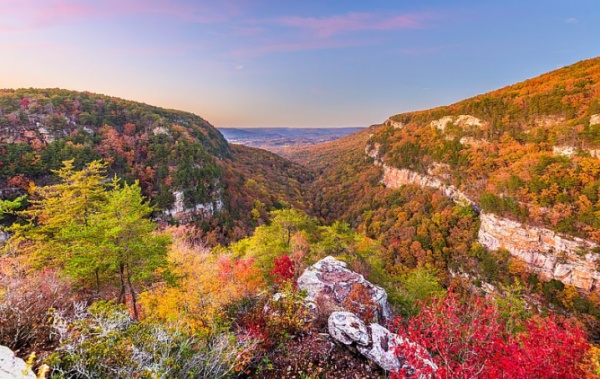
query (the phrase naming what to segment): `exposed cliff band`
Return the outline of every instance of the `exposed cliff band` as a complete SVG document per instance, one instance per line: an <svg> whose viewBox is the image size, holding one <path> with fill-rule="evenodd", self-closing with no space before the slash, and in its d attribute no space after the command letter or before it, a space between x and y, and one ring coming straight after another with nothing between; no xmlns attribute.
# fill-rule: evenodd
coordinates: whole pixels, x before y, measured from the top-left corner
<svg viewBox="0 0 600 379"><path fill-rule="evenodd" d="M583 290L590 291L597 289L600 282L600 273L597 268L599 256L594 250L599 246L591 241L578 238L561 236L549 229L530 226L492 214L481 212L480 217L481 224L478 236L478 240L482 245L491 250L502 248L506 249L511 255L523 261L527 266L528 270L548 279L555 279ZM435 176L420 173L407 169L399 169L387 165L379 159L379 145L367 145L365 150L366 154L374 159L375 164L383 168L382 184L388 188L396 189L404 185L417 185L421 187L430 187L438 189L446 196L458 203L465 203L469 204L479 211L477 204L454 186L446 184Z"/></svg>

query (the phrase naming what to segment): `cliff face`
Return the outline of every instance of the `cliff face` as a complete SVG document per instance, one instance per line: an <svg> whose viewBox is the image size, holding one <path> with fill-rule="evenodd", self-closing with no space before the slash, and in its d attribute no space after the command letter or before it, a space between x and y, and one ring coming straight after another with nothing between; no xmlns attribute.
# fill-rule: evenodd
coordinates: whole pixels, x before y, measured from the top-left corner
<svg viewBox="0 0 600 379"><path fill-rule="evenodd" d="M596 289L600 281L600 273L597 269L599 255L590 251L598 246L589 241L578 238L568 239L558 235L549 229L533 227L488 213L480 213L481 224L478 237L480 243L490 249L504 248L509 251L511 255L525 262L529 270L549 279L556 279L566 284L588 291Z"/></svg>
<svg viewBox="0 0 600 379"><path fill-rule="evenodd" d="M478 238L479 242L488 249L493 250L504 248L509 251L511 255L525 262L529 271L536 273L549 280L554 279L586 291L595 290L600 283L600 273L597 268L600 261L600 256L591 250L598 247L595 243L579 238L566 238L548 229L535 227L524 224L488 213L481 212L480 217L481 223ZM433 175L419 173L406 169L399 169L386 165L379 160L379 145L368 145L365 151L367 155L375 159L375 164L383 167L383 174L381 182L388 188L395 189L403 185L417 185L421 187L430 187L438 189L444 194L456 202L469 204L479 211L477 204L454 186L445 184L443 180Z"/></svg>
<svg viewBox="0 0 600 379"><path fill-rule="evenodd" d="M422 174L406 169L400 169L394 168L382 163L378 163L383 167L383 175L382 182L386 187L394 189L404 185L417 185L423 187L432 187L441 190L445 196L449 197L456 202L469 204L478 209L477 205L462 192L452 185L446 185L439 179L433 176Z"/></svg>
<svg viewBox="0 0 600 379"><path fill-rule="evenodd" d="M422 174L411 170L394 168L382 162L379 158L379 146L375 144L366 146L365 152L368 156L375 159L374 164L382 167L383 171L383 176L381 181L387 188L396 189L404 185L417 185L423 187L432 187L441 190L445 196L449 197L456 202L469 204L478 210L477 204L468 197L464 193L454 186L446 184L441 179L434 175L435 168L430 169L428 174Z"/></svg>

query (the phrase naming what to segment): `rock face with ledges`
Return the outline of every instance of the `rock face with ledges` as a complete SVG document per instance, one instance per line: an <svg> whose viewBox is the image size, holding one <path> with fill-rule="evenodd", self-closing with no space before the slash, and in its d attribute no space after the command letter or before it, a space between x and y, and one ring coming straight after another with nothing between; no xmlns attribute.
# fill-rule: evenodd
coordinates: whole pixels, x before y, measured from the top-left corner
<svg viewBox="0 0 600 379"><path fill-rule="evenodd" d="M434 176L423 174L407 169L398 169L376 161L376 164L381 165L383 169L383 177L381 181L387 188L394 189L400 188L403 185L417 185L421 187L431 187L441 190L443 194L458 203L464 202L478 209L478 206L465 194L454 186L443 183L441 180Z"/></svg>
<svg viewBox="0 0 600 379"><path fill-rule="evenodd" d="M364 287L371 297L372 302L378 306L375 313L378 321L383 322L390 320L392 316L391 310L387 298L387 294L384 289L369 282L362 275L347 269L347 264L329 256L308 267L305 271L299 278L297 282L299 289L307 291L307 301L316 303L318 299L326 301L342 309L342 304L351 292L353 285L357 284Z"/></svg>
<svg viewBox="0 0 600 379"><path fill-rule="evenodd" d="M566 284L588 291L596 289L600 283L600 273L597 268L600 255L592 251L598 247L595 243L578 238L567 239L548 229L530 226L488 213L480 213L481 224L478 237L480 243L489 249L505 248L513 256L518 258L526 263L530 271L537 273L549 279L556 279Z"/></svg>

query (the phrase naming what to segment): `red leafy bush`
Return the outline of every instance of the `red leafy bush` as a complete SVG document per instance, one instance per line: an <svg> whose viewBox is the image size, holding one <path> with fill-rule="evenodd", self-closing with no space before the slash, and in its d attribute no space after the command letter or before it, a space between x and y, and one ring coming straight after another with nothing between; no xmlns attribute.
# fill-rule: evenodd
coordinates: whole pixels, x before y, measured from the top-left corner
<svg viewBox="0 0 600 379"><path fill-rule="evenodd" d="M508 332L494 304L480 298L463 301L450 291L446 298L431 300L418 315L409 320L406 330L400 329L399 334L417 344L403 346L396 353L417 371L408 370L394 374L394 378L405 378L417 374L427 374L432 372L422 364L423 352L417 345L424 347L431 353L433 360L439 368L436 374L437 378L558 378L565 379L586 377L581 364L589 348L585 334L571 321L552 316L546 318L536 317L524 322L524 332L513 335Z"/></svg>
<svg viewBox="0 0 600 379"><path fill-rule="evenodd" d="M270 275L273 276L274 283L280 284L292 280L294 277L294 264L288 255L282 255L282 256L274 258L274 268L270 271Z"/></svg>

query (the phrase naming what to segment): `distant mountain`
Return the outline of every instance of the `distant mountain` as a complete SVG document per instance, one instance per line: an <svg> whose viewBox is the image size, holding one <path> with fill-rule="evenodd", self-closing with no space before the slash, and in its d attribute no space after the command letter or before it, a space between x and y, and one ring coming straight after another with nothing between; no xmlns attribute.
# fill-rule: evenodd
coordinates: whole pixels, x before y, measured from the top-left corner
<svg viewBox="0 0 600 379"><path fill-rule="evenodd" d="M325 142L332 141L364 129L360 127L347 127L343 128L218 128L229 143L240 144L265 149L273 152L280 153L291 147L309 145Z"/></svg>

